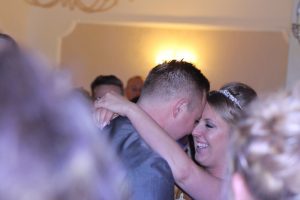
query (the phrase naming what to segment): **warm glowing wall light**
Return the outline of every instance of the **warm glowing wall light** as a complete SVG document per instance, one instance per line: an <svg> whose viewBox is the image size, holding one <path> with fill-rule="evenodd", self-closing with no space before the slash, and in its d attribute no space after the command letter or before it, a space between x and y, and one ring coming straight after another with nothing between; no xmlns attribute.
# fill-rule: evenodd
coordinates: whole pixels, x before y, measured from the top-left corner
<svg viewBox="0 0 300 200"><path fill-rule="evenodd" d="M156 64L158 64L175 59L176 60L183 60L188 62L195 63L196 61L196 56L192 52L184 50L163 50L158 53L156 57Z"/></svg>

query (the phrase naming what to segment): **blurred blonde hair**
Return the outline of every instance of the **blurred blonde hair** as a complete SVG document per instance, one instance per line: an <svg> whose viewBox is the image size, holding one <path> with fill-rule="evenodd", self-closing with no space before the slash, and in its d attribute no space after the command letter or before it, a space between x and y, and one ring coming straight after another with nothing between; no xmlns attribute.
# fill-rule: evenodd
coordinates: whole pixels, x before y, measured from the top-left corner
<svg viewBox="0 0 300 200"><path fill-rule="evenodd" d="M264 200L269 200L284 199L289 200L300 199L300 85L291 90L278 93L256 102L251 106L243 120L241 120L233 137L233 142L234 170L242 175L246 183L251 194L258 199Z"/></svg>

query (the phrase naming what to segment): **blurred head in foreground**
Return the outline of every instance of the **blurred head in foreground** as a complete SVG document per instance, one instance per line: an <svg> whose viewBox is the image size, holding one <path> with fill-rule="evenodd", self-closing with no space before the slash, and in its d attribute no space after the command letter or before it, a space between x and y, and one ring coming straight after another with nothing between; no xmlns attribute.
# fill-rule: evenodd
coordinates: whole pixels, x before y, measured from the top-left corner
<svg viewBox="0 0 300 200"><path fill-rule="evenodd" d="M96 132L87 107L77 96L72 94L71 89L59 74L55 74L46 69L45 65L18 47L12 38L0 33L0 145L0 199L11 200L71 200L126 199L126 185L123 172L115 158L114 153L110 151L106 143Z"/></svg>
<svg viewBox="0 0 300 200"><path fill-rule="evenodd" d="M282 200L293 200L300 199L300 122L300 88L296 86L293 90L282 92L271 96L255 103L251 106L246 115L239 125L232 145L233 149L234 162L233 189L236 199Z"/></svg>

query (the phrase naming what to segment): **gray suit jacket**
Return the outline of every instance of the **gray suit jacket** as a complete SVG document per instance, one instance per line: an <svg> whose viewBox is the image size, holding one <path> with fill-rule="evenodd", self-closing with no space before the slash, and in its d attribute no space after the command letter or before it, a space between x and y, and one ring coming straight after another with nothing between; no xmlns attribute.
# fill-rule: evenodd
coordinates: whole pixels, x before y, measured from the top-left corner
<svg viewBox="0 0 300 200"><path fill-rule="evenodd" d="M132 190L132 200L172 200L174 197L174 179L170 168L165 160L156 153L143 141L134 128L128 118L122 117L118 117L111 122L108 126L103 129L103 133L107 136L112 145L116 151L127 172L127 177Z"/></svg>

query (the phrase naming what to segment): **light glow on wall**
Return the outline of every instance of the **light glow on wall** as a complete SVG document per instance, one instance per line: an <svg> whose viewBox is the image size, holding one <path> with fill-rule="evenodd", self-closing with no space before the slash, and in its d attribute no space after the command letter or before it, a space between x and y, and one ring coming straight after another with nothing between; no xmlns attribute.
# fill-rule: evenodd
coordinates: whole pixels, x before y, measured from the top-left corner
<svg viewBox="0 0 300 200"><path fill-rule="evenodd" d="M194 65L196 62L196 57L194 53L190 51L186 50L172 50L168 49L170 50L163 50L158 52L156 58L156 64L160 64L166 61L169 61L174 59L177 60L182 60L193 63Z"/></svg>

